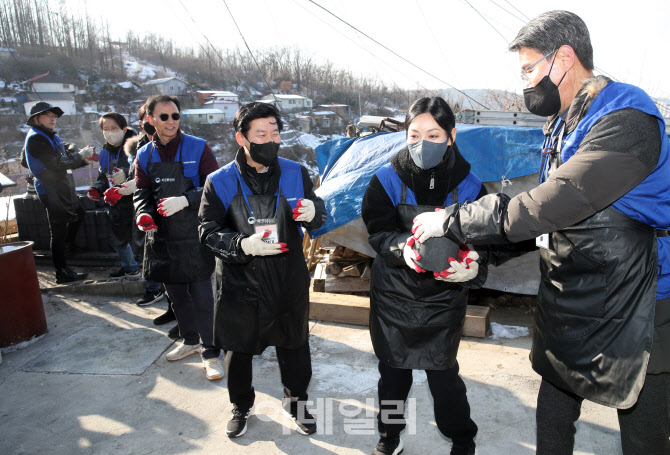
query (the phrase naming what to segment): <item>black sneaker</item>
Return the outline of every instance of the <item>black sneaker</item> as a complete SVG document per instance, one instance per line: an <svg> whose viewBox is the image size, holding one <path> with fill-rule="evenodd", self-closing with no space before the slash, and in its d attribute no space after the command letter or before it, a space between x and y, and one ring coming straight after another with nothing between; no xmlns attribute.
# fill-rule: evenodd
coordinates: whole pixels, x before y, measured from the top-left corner
<svg viewBox="0 0 670 455"><path fill-rule="evenodd" d="M371 455L397 455L403 452L403 441L398 435L390 437L381 437L375 449Z"/></svg>
<svg viewBox="0 0 670 455"><path fill-rule="evenodd" d="M163 299L165 295L164 290L160 289L155 292L145 291L143 297L136 301L136 305L141 306L145 306L153 304Z"/></svg>
<svg viewBox="0 0 670 455"><path fill-rule="evenodd" d="M137 276L141 273L140 272L139 266L136 270L129 272L125 271L123 267L121 267L121 268L117 270L110 273L109 276L112 278L117 278L127 276Z"/></svg>
<svg viewBox="0 0 670 455"><path fill-rule="evenodd" d="M476 451L476 447L474 442L467 444L460 444L454 443L451 450L450 455L475 455Z"/></svg>
<svg viewBox="0 0 670 455"><path fill-rule="evenodd" d="M233 410L230 417L229 421L226 426L226 435L230 438L236 438L242 436L246 432L247 428L247 422L248 418L252 411L252 409L241 409L234 405L233 406Z"/></svg>
<svg viewBox="0 0 670 455"><path fill-rule="evenodd" d="M85 279L88 275L88 273L79 273L75 272L66 266L64 268L56 270L56 284L63 284L81 280Z"/></svg>
<svg viewBox="0 0 670 455"><path fill-rule="evenodd" d="M181 338L178 325L176 325L167 333L168 338L175 340L179 339Z"/></svg>
<svg viewBox="0 0 670 455"><path fill-rule="evenodd" d="M125 271L122 266L121 268L117 270L110 273L109 276L112 278L117 278L125 276Z"/></svg>
<svg viewBox="0 0 670 455"><path fill-rule="evenodd" d="M307 410L305 401L294 401L290 402L289 411L285 410L286 415L294 421L297 432L304 435L309 435L315 433L317 430L317 425L315 419Z"/></svg>
<svg viewBox="0 0 670 455"><path fill-rule="evenodd" d="M173 321L177 319L172 309L171 305L168 304L168 308L167 311L163 314L157 317L153 320L153 324L159 326Z"/></svg>

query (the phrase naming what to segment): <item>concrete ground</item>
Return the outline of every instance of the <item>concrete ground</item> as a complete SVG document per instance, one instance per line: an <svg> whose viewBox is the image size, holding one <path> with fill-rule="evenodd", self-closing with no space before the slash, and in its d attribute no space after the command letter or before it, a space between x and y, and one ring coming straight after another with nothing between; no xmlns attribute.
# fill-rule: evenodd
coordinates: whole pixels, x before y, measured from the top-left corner
<svg viewBox="0 0 670 455"><path fill-rule="evenodd" d="M138 295L114 296L66 293L69 288L55 288L42 294L50 331L34 344L13 352L3 351L3 362L0 366L0 454L311 454L370 454L378 439L375 430L377 366L367 328L312 321L309 328L314 373L309 391L320 432L310 438L296 433L279 411L282 391L274 348L254 360L254 385L257 391L256 414L250 418L248 432L240 439L228 440L224 429L231 409L224 380L207 381L197 354L176 362L166 362L164 353L173 343L164 335L173 325L155 327L151 320L165 310L165 301L143 309L133 304ZM477 454L534 454L535 435L534 417L539 378L531 369L528 357L531 341L529 336L508 340L463 338L458 357L475 421L479 427ZM409 403L409 426L403 435L406 454L447 454L451 444L437 432L425 372L415 372ZM575 454L620 454L618 427L615 410L585 402L578 426ZM531 317L518 308L494 310L491 321L509 325L532 326Z"/></svg>

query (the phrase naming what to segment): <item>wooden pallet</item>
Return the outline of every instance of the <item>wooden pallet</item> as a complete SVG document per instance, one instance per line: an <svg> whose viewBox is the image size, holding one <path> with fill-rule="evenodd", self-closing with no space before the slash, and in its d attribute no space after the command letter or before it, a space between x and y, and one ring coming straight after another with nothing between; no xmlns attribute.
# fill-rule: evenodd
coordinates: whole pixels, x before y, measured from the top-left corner
<svg viewBox="0 0 670 455"><path fill-rule="evenodd" d="M369 322L370 302L369 298L365 297L342 294L335 294L324 292L310 292L310 319L364 326L368 326ZM485 338L490 329L490 308L486 307L468 305L463 332L463 336Z"/></svg>

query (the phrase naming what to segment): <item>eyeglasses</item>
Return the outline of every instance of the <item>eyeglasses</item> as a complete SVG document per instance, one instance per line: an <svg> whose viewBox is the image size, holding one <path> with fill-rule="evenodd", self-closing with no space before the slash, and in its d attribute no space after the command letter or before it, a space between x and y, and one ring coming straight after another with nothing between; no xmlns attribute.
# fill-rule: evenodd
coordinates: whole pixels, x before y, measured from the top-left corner
<svg viewBox="0 0 670 455"><path fill-rule="evenodd" d="M161 121L166 122L170 117L170 115L166 113L163 113L158 116L159 117ZM174 121L178 121L180 118L180 113L173 113L172 112L171 117Z"/></svg>
<svg viewBox="0 0 670 455"><path fill-rule="evenodd" d="M530 82L530 80L527 75L535 66L556 52L557 51L551 51L551 52L545 55L534 63L525 69L522 69L521 72L520 76L522 81L526 84Z"/></svg>
<svg viewBox="0 0 670 455"><path fill-rule="evenodd" d="M58 117L57 115L50 113L48 114L42 114L45 116L49 119L57 119Z"/></svg>

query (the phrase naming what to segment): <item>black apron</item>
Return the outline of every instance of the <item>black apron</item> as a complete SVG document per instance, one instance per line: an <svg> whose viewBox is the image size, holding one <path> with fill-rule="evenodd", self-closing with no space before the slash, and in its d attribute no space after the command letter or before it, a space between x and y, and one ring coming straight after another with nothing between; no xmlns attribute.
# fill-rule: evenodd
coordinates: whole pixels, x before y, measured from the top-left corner
<svg viewBox="0 0 670 455"><path fill-rule="evenodd" d="M657 282L657 245L655 231L652 227L632 219L611 208L607 208L580 223L549 234L549 249L540 248L541 279L535 316L536 325L530 357L534 371L553 384L602 405L623 409L629 408L634 404L643 385L652 344L654 311ZM560 149L552 154L549 169L553 170L561 165Z"/></svg>
<svg viewBox="0 0 670 455"><path fill-rule="evenodd" d="M214 257L212 252L200 244L198 231L199 223L197 215L198 209L189 206L167 218L154 212L154 220L158 229L147 233L146 238L143 266L145 279L166 284L176 284L200 281L210 278L214 268ZM185 176L179 150L175 162L150 162L147 166L147 175L152 183L153 192L156 208L160 203L160 199L181 196L186 192L195 188L191 179Z"/></svg>
<svg viewBox="0 0 670 455"><path fill-rule="evenodd" d="M248 195L248 206L238 182L238 192L231 201L226 216L226 223L233 230L246 235L255 234L254 226L248 222L252 216L257 220L274 218L275 210L279 242L285 242L289 251L278 255L253 257L247 264L233 264L224 262L217 258L216 277L216 303L214 315L214 330L215 344L225 350L254 354L261 354L267 346L277 346L289 349L296 349L305 343L308 335L309 289L310 279L302 249L302 239L298 231L298 224L293 220L291 206L283 195Z"/></svg>
<svg viewBox="0 0 670 455"><path fill-rule="evenodd" d="M385 364L395 368L434 370L449 369L455 364L467 307L468 289L456 284L436 280L432 272L418 273L406 266L398 267L388 266L380 254L374 259L371 280L371 293L370 330L373 347L376 355ZM414 218L421 213L434 211L437 207L406 204L406 187L403 182L400 202L396 207L398 223L403 235L410 236ZM454 189L453 200L458 200Z"/></svg>

